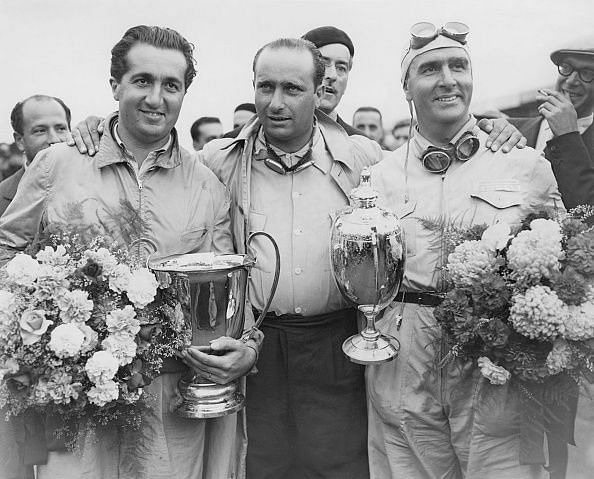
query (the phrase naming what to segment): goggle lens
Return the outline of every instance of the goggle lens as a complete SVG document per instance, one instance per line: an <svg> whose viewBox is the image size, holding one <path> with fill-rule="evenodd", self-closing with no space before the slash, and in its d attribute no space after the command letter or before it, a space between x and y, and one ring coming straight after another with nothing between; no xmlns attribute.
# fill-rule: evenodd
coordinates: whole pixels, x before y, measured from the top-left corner
<svg viewBox="0 0 594 479"><path fill-rule="evenodd" d="M429 171L433 173L442 173L446 171L449 167L452 161L449 155L444 152L440 151L431 151L426 153L423 157L422 162L424 167Z"/></svg>
<svg viewBox="0 0 594 479"><path fill-rule="evenodd" d="M462 141L458 141L456 145L456 149L455 153L458 159L462 161L465 161L469 159L478 151L480 144L479 139L472 135L468 135L468 138L461 138Z"/></svg>
<svg viewBox="0 0 594 479"><path fill-rule="evenodd" d="M441 34L462 44L466 44L466 37L469 32L469 27L465 24L461 22L449 22L440 28L439 29L433 24L429 22L420 22L413 25L410 30L411 37L410 46L413 49L420 49L432 41L440 34Z"/></svg>

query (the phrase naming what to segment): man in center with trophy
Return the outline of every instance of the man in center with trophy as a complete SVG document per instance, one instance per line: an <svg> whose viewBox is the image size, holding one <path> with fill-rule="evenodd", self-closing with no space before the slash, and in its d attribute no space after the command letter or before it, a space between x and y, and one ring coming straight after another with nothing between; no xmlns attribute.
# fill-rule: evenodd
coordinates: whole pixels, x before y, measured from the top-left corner
<svg viewBox="0 0 594 479"><path fill-rule="evenodd" d="M213 140L200 153L200 157L230 189L232 202L231 214L237 251L244 251L247 234L263 229L275 238L280 248L281 268L279 285L270 310L261 328L266 337L257 365L258 373L248 377L247 390L248 446L247 469L249 479L310 478L362 479L368 477L365 391L362 366L351 363L341 352L341 342L357 331L356 310L347 307L332 278L328 241L331 225L331 213L347 205L350 191L357 185L362 168L379 161L383 155L378 144L361 135L350 136L336 123L316 109L320 100L325 66L320 53L311 42L301 39L280 39L267 44L258 51L253 62L256 117L245 125L236 138ZM269 290L273 277L274 251L257 239L254 243L259 267L252 269L249 293L253 307L260 312L264 306L264 292Z"/></svg>
<svg viewBox="0 0 594 479"><path fill-rule="evenodd" d="M535 478L544 475L542 464L520 462L522 448L518 399L507 385L490 385L470 363L457 358L445 365L437 365L447 349L433 314L444 290L444 266L447 258L443 231L449 224L464 228L473 224L504 222L516 225L534 207L563 207L550 164L533 149L515 149L506 155L485 148L486 135L479 130L469 110L473 89L472 66L467 42L468 26L452 21L439 29L425 21L412 27L410 44L402 57L401 80L407 101L416 111L418 126L409 142L372 169L372 185L380 194L379 204L400 216L405 232L407 247L407 262L403 289L378 323L379 331L397 338L401 345L400 356L391 362L370 366L367 371L369 406L369 449L371 477L376 478Z"/></svg>

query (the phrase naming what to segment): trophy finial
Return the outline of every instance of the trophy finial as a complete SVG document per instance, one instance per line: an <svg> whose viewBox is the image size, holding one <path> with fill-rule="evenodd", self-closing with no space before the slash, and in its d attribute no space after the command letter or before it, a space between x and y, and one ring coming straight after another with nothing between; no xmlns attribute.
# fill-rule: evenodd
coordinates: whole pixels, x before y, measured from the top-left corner
<svg viewBox="0 0 594 479"><path fill-rule="evenodd" d="M369 167L365 167L361 172L360 177L360 185L351 191L351 198L357 207L364 208L371 208L375 207L378 194L371 186L371 173Z"/></svg>

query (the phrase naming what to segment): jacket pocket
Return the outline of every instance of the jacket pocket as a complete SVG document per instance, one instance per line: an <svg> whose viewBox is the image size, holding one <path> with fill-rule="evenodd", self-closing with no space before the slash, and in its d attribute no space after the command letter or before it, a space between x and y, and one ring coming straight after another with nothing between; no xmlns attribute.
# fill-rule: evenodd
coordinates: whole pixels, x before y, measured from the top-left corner
<svg viewBox="0 0 594 479"><path fill-rule="evenodd" d="M476 184L470 197L481 200L498 209L503 209L522 205L522 194L519 181L514 180L499 182L481 182Z"/></svg>

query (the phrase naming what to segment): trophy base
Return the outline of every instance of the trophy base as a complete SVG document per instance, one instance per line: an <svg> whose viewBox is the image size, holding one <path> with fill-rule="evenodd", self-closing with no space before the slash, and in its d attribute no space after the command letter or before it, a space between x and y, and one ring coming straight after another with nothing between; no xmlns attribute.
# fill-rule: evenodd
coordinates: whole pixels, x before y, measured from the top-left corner
<svg viewBox="0 0 594 479"><path fill-rule="evenodd" d="M343 351L350 361L358 364L367 365L379 364L391 361L398 355L399 348L392 343L388 337L381 335L376 339L372 340L365 339L361 334L356 334L345 340L342 346Z"/></svg>
<svg viewBox="0 0 594 479"><path fill-rule="evenodd" d="M244 407L245 399L244 395L240 392L236 381L223 385L203 380L196 377L193 381L188 381L183 379L179 381L178 387L183 401L176 411L177 415L185 418L196 419L204 419L222 417L236 412L240 410Z"/></svg>

